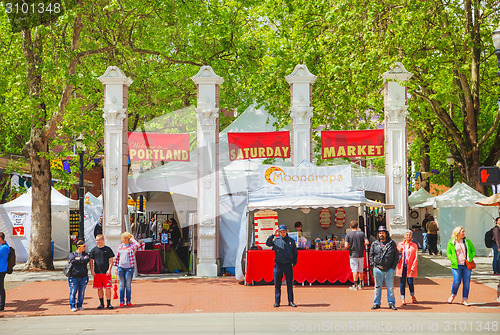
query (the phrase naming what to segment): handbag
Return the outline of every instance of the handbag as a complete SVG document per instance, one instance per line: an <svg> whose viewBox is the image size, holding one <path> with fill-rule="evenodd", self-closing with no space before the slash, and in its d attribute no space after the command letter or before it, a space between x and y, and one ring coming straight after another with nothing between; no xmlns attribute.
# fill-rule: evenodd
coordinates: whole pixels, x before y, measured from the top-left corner
<svg viewBox="0 0 500 335"><path fill-rule="evenodd" d="M476 265L474 261L473 260L469 262L467 259L467 255L466 250L463 249L461 245L460 246L463 251L466 258L465 259L465 263L466 267L470 270L472 270L476 268Z"/></svg>
<svg viewBox="0 0 500 335"><path fill-rule="evenodd" d="M71 264L68 260L68 262L65 266L63 272L65 276L69 278L71 276L72 266L72 262Z"/></svg>
<svg viewBox="0 0 500 335"><path fill-rule="evenodd" d="M466 258L465 262L466 266L469 270L472 270L476 268L476 265L474 261L473 260L469 262Z"/></svg>

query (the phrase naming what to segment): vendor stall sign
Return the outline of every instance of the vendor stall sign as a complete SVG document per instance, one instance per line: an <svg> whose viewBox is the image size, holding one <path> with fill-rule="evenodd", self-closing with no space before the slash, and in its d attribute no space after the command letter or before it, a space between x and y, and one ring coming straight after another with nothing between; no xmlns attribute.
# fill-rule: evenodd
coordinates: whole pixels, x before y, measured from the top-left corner
<svg viewBox="0 0 500 335"><path fill-rule="evenodd" d="M339 208L338 207L335 213L335 225L336 223L337 228L341 228L344 226L345 222L346 214L344 209L342 207Z"/></svg>
<svg viewBox="0 0 500 335"><path fill-rule="evenodd" d="M129 157L130 161L182 161L186 162L190 161L190 155L189 134L185 133L177 134L163 134L134 132L129 132L128 136L129 144Z"/></svg>
<svg viewBox="0 0 500 335"><path fill-rule="evenodd" d="M322 146L321 150L322 154L322 159L330 159L342 157L382 156L384 156L384 129L378 129L376 130L361 130L339 131L321 131L321 138Z"/></svg>
<svg viewBox="0 0 500 335"><path fill-rule="evenodd" d="M13 228L12 236L16 236L23 237L25 236L25 223L27 215L27 213L25 212L9 212L9 216L11 220Z"/></svg>
<svg viewBox="0 0 500 335"><path fill-rule="evenodd" d="M323 208L320 212L320 224L323 229L327 229L331 224L331 213L328 208Z"/></svg>
<svg viewBox="0 0 500 335"><path fill-rule="evenodd" d="M271 248L265 245L266 241L269 236L273 234L278 227L278 213L274 211L270 210L262 210L254 213L255 239L255 245L263 248L264 249L268 249Z"/></svg>
<svg viewBox="0 0 500 335"><path fill-rule="evenodd" d="M231 161L238 160L265 158L290 158L290 135L289 131L279 131L277 132L251 132L241 133L243 132L228 133L229 153L229 157Z"/></svg>
<svg viewBox="0 0 500 335"><path fill-rule="evenodd" d="M334 191L345 191L351 188L352 184L351 177L351 165L341 165L326 167L319 167L315 166L309 167L288 167L263 165L259 167L259 185L267 188L279 190L283 192L302 193L312 189L317 190L324 190L329 192Z"/></svg>

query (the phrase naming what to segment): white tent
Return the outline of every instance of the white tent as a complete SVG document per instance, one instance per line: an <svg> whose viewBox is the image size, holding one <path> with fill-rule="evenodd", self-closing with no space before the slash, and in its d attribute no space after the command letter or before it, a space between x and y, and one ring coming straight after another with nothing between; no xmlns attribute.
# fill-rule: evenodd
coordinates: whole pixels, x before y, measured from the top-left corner
<svg viewBox="0 0 500 335"><path fill-rule="evenodd" d="M103 205L102 201L91 193L87 192L84 199L84 230L85 240L87 247L87 252L93 249L96 245L94 234L94 229L100 218L103 214Z"/></svg>
<svg viewBox="0 0 500 335"><path fill-rule="evenodd" d="M419 190L412 193L408 198L408 203L410 207L411 208L415 208L414 207L423 203L424 203L435 196L432 195L423 188L420 188Z"/></svg>
<svg viewBox="0 0 500 335"><path fill-rule="evenodd" d="M489 251L484 244L484 233L494 225L494 221L498 214L498 208L483 207L474 202L484 199L484 195L471 188L471 187L464 183L457 182L453 187L443 194L430 199L414 207L421 207L434 206L436 215L435 216L440 229L439 233L441 250L445 252L447 243L450 240L453 229L458 226L464 226L466 233L466 237L472 241L476 249L476 255L481 256L487 256Z"/></svg>
<svg viewBox="0 0 500 335"><path fill-rule="evenodd" d="M16 251L16 258L17 262L27 262L30 244L31 225L32 195L31 188L27 192L14 200L0 206L0 230L6 234L6 240ZM77 201L67 198L52 187L51 195L52 221L52 240L54 243L54 259L67 259L70 251L69 224L70 209L77 208ZM24 228L24 236L13 236L13 228L21 223Z"/></svg>

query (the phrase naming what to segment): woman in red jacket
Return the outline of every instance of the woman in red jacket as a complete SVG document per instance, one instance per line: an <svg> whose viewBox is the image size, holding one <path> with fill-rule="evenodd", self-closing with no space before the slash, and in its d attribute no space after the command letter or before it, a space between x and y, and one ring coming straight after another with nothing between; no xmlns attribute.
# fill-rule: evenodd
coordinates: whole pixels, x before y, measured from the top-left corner
<svg viewBox="0 0 500 335"><path fill-rule="evenodd" d="M406 305L405 296L406 282L408 282L409 291L412 298L412 302L415 303L417 302L415 295L413 279L418 276L417 272L418 256L418 247L412 240L412 233L409 229L404 235L405 240L401 242L397 245L397 249L401 254L400 260L397 266L396 271L396 276L401 277L400 282L400 291L401 295L402 305Z"/></svg>

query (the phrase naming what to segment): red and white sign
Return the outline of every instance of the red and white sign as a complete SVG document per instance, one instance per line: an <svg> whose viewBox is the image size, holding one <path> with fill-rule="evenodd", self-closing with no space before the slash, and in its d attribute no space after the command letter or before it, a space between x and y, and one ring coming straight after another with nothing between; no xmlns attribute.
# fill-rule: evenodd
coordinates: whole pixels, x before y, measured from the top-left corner
<svg viewBox="0 0 500 335"><path fill-rule="evenodd" d="M323 229L327 229L331 224L331 214L329 210L330 209L324 208L320 211L320 224Z"/></svg>
<svg viewBox="0 0 500 335"><path fill-rule="evenodd" d="M374 156L384 156L384 129L378 129L376 130L362 130L340 131L321 131L321 138L322 146L321 150L322 154L322 159L331 159L341 157L351 157Z"/></svg>
<svg viewBox="0 0 500 335"><path fill-rule="evenodd" d="M273 234L278 227L278 213L274 211L270 210L262 210L254 213L255 237L255 245L263 248L264 249L268 249L271 248L265 245L266 241L269 236Z"/></svg>
<svg viewBox="0 0 500 335"><path fill-rule="evenodd" d="M184 161L186 162L190 160L190 155L189 134L185 133L177 134L163 134L134 132L129 132L128 136L129 146L129 157L130 161Z"/></svg>
<svg viewBox="0 0 500 335"><path fill-rule="evenodd" d="M280 131L276 132L261 132L241 133L243 132L228 133L229 153L229 157L231 161L236 160L240 160L262 158L290 158L290 135L289 131Z"/></svg>
<svg viewBox="0 0 500 335"><path fill-rule="evenodd" d="M9 212L9 216L11 220L13 228L13 232L12 235L21 237L25 236L25 228L24 226L27 215L27 213L23 212Z"/></svg>
<svg viewBox="0 0 500 335"><path fill-rule="evenodd" d="M343 207L340 207L336 210L335 215L335 223L338 228L342 228L345 223L345 209L344 211Z"/></svg>

